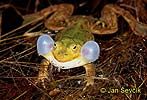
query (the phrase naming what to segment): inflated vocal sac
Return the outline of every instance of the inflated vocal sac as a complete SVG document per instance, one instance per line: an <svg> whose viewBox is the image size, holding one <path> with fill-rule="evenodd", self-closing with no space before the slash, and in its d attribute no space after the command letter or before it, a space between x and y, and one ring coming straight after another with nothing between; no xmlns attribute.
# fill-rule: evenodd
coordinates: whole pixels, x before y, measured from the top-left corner
<svg viewBox="0 0 147 100"><path fill-rule="evenodd" d="M40 36L37 41L37 51L39 55L44 55L48 53L52 50L53 47L55 42L54 41L49 35L45 34L44 34Z"/></svg>
<svg viewBox="0 0 147 100"><path fill-rule="evenodd" d="M81 51L81 55L89 62L93 62L98 59L98 58L100 54L100 48L98 44L94 41L88 41L82 46Z"/></svg>

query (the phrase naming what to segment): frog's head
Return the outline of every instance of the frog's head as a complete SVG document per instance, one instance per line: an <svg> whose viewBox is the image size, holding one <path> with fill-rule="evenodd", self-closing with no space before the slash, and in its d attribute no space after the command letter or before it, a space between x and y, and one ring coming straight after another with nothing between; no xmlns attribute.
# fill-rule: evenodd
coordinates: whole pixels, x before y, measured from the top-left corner
<svg viewBox="0 0 147 100"><path fill-rule="evenodd" d="M37 42L37 50L39 55L45 56L45 58L48 58L48 56L54 56L55 59L60 62L67 62L71 61L80 57L81 58L86 60L84 61L91 62L92 62L96 60L97 59L98 59L99 54L100 50L98 44L96 42L92 41L87 41L87 42L83 44L82 45L80 41L76 40L77 41L70 39L66 39L66 38L59 41L54 42L54 41L49 35L45 35L45 34L41 36L40 36Z"/></svg>
<svg viewBox="0 0 147 100"><path fill-rule="evenodd" d="M80 44L76 42L71 39L62 39L61 41L57 41L55 42L53 47L52 52L55 58L60 62L65 62L70 61L80 56L80 52L81 46Z"/></svg>

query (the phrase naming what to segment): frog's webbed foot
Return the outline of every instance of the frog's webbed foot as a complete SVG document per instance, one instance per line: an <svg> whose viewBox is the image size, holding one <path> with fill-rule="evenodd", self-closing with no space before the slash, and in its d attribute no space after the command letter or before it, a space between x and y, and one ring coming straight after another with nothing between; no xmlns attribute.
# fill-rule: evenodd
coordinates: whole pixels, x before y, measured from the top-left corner
<svg viewBox="0 0 147 100"><path fill-rule="evenodd" d="M45 89L45 79L48 79L49 74L48 71L49 62L47 60L43 60L41 64L40 65L39 72L36 83L40 83L38 84L42 83L41 84Z"/></svg>
<svg viewBox="0 0 147 100"><path fill-rule="evenodd" d="M56 12L48 18L45 22L45 25L48 29L53 30L61 30L68 25L65 25L68 23L65 23L65 20L69 18L67 17L70 17L72 15L74 8L74 6L70 4L59 4L61 5L57 5L53 7L57 9L53 12Z"/></svg>
<svg viewBox="0 0 147 100"><path fill-rule="evenodd" d="M95 73L95 68L93 64L87 64L85 65L84 66L84 67L86 71L86 75L87 81L86 85L83 90L84 90L89 86L91 85L92 87L94 85L94 81Z"/></svg>

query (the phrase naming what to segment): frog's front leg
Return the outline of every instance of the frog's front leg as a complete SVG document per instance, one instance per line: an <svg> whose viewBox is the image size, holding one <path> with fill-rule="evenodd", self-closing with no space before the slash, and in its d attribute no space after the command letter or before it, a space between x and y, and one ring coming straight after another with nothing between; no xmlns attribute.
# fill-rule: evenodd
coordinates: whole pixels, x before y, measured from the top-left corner
<svg viewBox="0 0 147 100"><path fill-rule="evenodd" d="M95 68L93 64L91 63L87 64L83 66L85 68L86 72L87 83L85 88L90 85L93 86L94 84L95 70Z"/></svg>
<svg viewBox="0 0 147 100"><path fill-rule="evenodd" d="M38 75L37 79L38 77L37 82L38 83L42 82L41 83L42 85L45 89L45 84L44 83L46 78L47 80L49 75L48 71L48 67L50 63L49 61L44 59L41 63L39 67L39 71Z"/></svg>

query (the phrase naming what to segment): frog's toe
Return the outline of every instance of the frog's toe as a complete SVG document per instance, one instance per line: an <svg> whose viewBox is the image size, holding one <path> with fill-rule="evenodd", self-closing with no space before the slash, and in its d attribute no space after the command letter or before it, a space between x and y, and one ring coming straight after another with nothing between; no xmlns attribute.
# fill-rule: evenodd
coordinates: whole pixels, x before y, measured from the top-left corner
<svg viewBox="0 0 147 100"><path fill-rule="evenodd" d="M34 83L37 84L41 85L44 89L45 87L46 89L45 82L44 80L38 80Z"/></svg>
<svg viewBox="0 0 147 100"><path fill-rule="evenodd" d="M87 82L85 88L84 86L83 91L87 89L92 86L93 88L94 84L94 80L91 76L90 78L87 78Z"/></svg>
<svg viewBox="0 0 147 100"><path fill-rule="evenodd" d="M35 84L39 84L40 85L44 88L46 88L45 83L45 81L47 78L43 76L41 76L43 77L39 76L36 82L35 83Z"/></svg>
<svg viewBox="0 0 147 100"><path fill-rule="evenodd" d="M91 86L89 85L93 86L94 84L94 79L93 78L89 78L87 81L86 86Z"/></svg>
<svg viewBox="0 0 147 100"><path fill-rule="evenodd" d="M95 24L97 25L95 26L102 26L100 27L105 28L106 27L106 23L102 21L98 20Z"/></svg>

